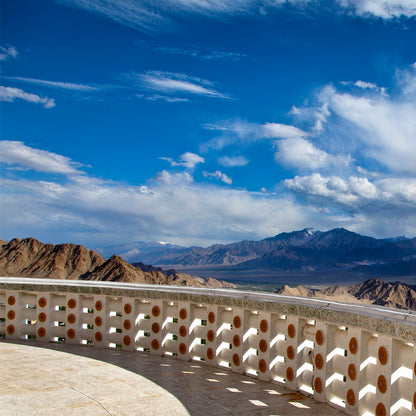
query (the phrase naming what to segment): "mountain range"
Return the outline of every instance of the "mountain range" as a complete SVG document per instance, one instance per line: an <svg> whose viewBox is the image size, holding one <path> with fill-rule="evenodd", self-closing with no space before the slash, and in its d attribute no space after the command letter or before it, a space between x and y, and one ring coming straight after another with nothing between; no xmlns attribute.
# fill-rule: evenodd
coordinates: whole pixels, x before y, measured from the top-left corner
<svg viewBox="0 0 416 416"><path fill-rule="evenodd" d="M292 287L285 285L276 290L275 293L286 295L308 297L339 301L350 302L364 303L411 310L416 310L416 291L407 285L399 282L390 283L375 278L371 278L359 284L353 285L347 287L338 285L332 286L322 290L312 290L303 286Z"/></svg>
<svg viewBox="0 0 416 416"><path fill-rule="evenodd" d="M358 234L342 228L338 228L326 232L310 229L281 234L258 241L243 241L225 245L217 244L206 247L191 247L187 248L168 243L130 243L130 245L112 246L112 251L132 262L137 261L184 270L188 269L219 268L233 270L271 270L282 273L329 272L345 272L371 276L375 275L387 277L416 275L416 238L410 239L404 237L384 239L378 239Z"/></svg>
<svg viewBox="0 0 416 416"><path fill-rule="evenodd" d="M9 242L0 240L0 276L27 277L62 279L73 279L109 281L156 284L208 287L234 287L233 283L223 282L215 279L192 276L172 270L166 272L160 268L142 264L132 265L119 256L113 255L107 260L99 254L80 245L70 244L62 244L56 245L44 244L33 238L19 239L15 238Z"/></svg>

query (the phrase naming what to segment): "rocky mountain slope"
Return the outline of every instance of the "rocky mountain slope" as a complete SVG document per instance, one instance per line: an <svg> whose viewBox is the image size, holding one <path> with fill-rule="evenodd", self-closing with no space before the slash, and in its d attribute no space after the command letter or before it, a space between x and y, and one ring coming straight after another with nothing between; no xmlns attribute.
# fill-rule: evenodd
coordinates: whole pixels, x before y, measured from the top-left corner
<svg viewBox="0 0 416 416"><path fill-rule="evenodd" d="M136 283L163 284L174 285L208 287L235 287L231 283L219 281L211 278L202 278L181 273L171 270L167 273L161 269L150 266L142 265L142 267L132 265L116 255L106 260L99 254L80 245L68 244L53 245L49 244L44 244L33 238L14 239L9 242L2 241L0 245L0 275L4 276L64 279L73 279L113 281Z"/></svg>
<svg viewBox="0 0 416 416"><path fill-rule="evenodd" d="M226 245L216 244L206 248L198 247L175 249L170 250L167 246L161 251L143 253L141 261L146 261L150 255L153 264L184 269L188 268L223 267L235 270L272 270L280 273L321 271L350 272L365 275L392 276L403 276L416 275L416 239L377 239L354 233L342 228L325 232L309 229L287 233L282 233L270 238L259 241L244 241Z"/></svg>
<svg viewBox="0 0 416 416"><path fill-rule="evenodd" d="M286 285L278 289L276 293L287 295L296 296L311 297L330 300L373 304L402 309L416 310L416 291L410 287L399 282L390 283L375 278L371 278L359 284L346 287L337 285L329 287L323 290L313 290L300 286L293 288Z"/></svg>

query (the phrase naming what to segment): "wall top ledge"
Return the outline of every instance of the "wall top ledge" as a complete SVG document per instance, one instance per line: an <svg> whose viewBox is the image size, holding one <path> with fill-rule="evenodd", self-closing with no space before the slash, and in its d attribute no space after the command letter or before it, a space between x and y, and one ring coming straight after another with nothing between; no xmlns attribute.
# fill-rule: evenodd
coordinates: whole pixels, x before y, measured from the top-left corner
<svg viewBox="0 0 416 416"><path fill-rule="evenodd" d="M252 292L235 289L222 289L140 284L105 282L8 277L0 277L0 290L19 291L58 292L65 292L98 295L136 297L177 301L190 301L197 303L237 307L286 314L303 316L312 319L319 319L330 322L355 326L411 341L416 341L416 311L403 310L373 305L348 303L261 292Z"/></svg>

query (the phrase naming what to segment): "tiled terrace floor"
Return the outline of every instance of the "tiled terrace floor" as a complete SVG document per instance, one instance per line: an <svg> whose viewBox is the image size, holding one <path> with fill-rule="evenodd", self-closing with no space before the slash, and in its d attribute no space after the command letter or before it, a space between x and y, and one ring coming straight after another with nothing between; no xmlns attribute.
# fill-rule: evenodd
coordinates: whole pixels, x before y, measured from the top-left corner
<svg viewBox="0 0 416 416"><path fill-rule="evenodd" d="M56 415L108 416L163 415L193 415L198 416L247 415L291 415L308 416L315 415L336 416L344 414L337 410L275 384L267 383L231 372L190 362L152 356L144 353L134 353L71 345L14 343L2 341L0 345L0 414L9 416Z"/></svg>

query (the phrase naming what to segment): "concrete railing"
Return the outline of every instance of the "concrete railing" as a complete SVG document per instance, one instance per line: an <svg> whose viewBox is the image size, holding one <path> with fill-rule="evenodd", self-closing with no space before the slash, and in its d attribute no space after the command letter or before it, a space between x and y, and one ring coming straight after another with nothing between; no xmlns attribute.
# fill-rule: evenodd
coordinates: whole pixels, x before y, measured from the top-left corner
<svg viewBox="0 0 416 416"><path fill-rule="evenodd" d="M416 415L416 313L387 308L234 290L190 288L167 286L13 278L0 278L0 336L12 340L35 340L39 342L60 342L90 345L101 348L120 348L127 351L145 351L151 354L169 356L184 360L197 360L209 365L229 368L233 371L250 375L264 381L281 383L290 389L304 393L353 415Z"/></svg>

